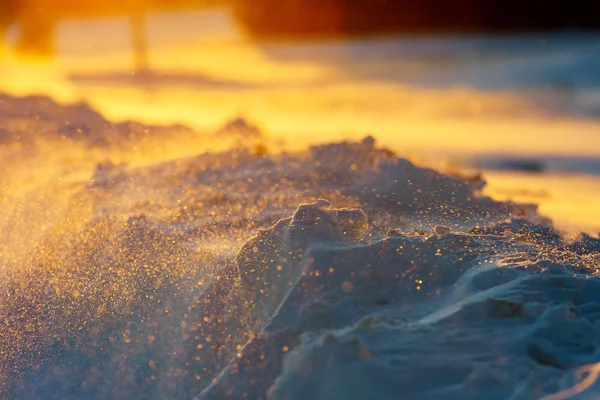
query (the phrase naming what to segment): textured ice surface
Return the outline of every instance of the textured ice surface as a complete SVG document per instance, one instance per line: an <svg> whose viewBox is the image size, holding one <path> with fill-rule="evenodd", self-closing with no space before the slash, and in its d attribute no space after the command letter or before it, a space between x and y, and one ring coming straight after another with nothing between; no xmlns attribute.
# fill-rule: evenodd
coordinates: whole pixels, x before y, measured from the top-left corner
<svg viewBox="0 0 600 400"><path fill-rule="evenodd" d="M597 244L574 252L547 228L516 220L487 229L451 233L441 227L424 235L393 234L375 241L354 241L336 232L337 221L333 218L323 218L322 202L299 207L292 219L282 220L270 230L247 242L241 251L240 274L257 273L256 267L269 268L271 273L262 272L255 282L266 283L263 287L241 284L250 291L256 310L254 315L264 315L264 301L273 300L279 304L257 338L249 342L227 369L198 399L266 398L273 399L339 399L362 398L395 399L401 393L408 398L538 398L569 385L574 369L598 362L599 297L600 282L589 269L592 262L596 266L600 248ZM289 246L297 213L307 214L307 209L313 209L312 225L305 219L299 246ZM275 295L268 287L288 292L285 296ZM286 266L282 275L274 264ZM296 273L289 273L290 262ZM265 257L275 263L265 263Z"/></svg>
<svg viewBox="0 0 600 400"><path fill-rule="evenodd" d="M15 99L6 95L1 99L0 196L0 397L12 399L358 399L436 398L535 399L565 391L593 374L600 359L600 282L597 276L600 248L598 239L585 235L567 242L554 231L551 222L536 214L535 207L498 202L480 195L482 181L468 182L417 166L378 146L371 136L360 142L330 143L295 153L270 154L260 144L260 131L239 119L217 133L226 141L240 142L233 150L193 153L193 143L211 139L179 127L149 127L135 123L112 124L86 106L64 107L44 98ZM593 398L599 387L584 392Z"/></svg>

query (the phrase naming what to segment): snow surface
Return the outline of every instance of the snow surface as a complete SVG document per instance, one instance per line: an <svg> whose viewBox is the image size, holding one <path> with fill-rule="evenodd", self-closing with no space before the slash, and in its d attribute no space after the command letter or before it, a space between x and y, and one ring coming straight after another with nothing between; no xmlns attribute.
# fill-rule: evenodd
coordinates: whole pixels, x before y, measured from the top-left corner
<svg viewBox="0 0 600 400"><path fill-rule="evenodd" d="M179 126L159 127L132 123L113 124L85 105L62 106L45 97L15 98L4 95L0 100L0 184L0 396L11 399L390 399L407 398L558 399L575 386L581 398L597 398L600 388L595 382L600 358L600 240L583 234L574 242L561 237L533 206L496 201L481 195L483 180L467 181L415 165L378 146L374 138L314 146L299 152L274 154L261 141L261 131L239 119L214 134L194 132ZM238 144L226 150L201 151L216 135L222 142Z"/></svg>

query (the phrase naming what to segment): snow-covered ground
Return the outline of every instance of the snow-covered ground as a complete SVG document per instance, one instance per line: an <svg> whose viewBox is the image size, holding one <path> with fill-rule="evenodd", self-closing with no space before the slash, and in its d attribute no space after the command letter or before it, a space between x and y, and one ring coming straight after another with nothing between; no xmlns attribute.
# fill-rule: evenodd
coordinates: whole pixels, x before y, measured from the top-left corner
<svg viewBox="0 0 600 400"><path fill-rule="evenodd" d="M595 398L598 352L600 241L584 234L575 240L560 236L534 206L495 201L482 195L483 181L471 178L467 181L419 167L377 144L374 138L317 145L300 151L271 154L260 130L239 119L214 132L199 133L181 126L156 127L135 123L111 123L85 105L62 106L45 97L14 98L0 97L0 121L2 125L0 215L0 390L2 398L17 399L272 399L398 399L398 392L410 398L563 399L565 393L582 392L581 398Z"/></svg>
<svg viewBox="0 0 600 400"><path fill-rule="evenodd" d="M239 35L222 12L154 15L149 20L152 74L132 77L125 20L67 21L60 26L57 57L52 64L25 63L8 56L0 64L0 136L0 397L11 399L399 399L530 399L597 398L600 355L600 241L576 231L599 232L600 135L597 61L600 36L570 34L496 38L394 38L312 44L251 43Z"/></svg>

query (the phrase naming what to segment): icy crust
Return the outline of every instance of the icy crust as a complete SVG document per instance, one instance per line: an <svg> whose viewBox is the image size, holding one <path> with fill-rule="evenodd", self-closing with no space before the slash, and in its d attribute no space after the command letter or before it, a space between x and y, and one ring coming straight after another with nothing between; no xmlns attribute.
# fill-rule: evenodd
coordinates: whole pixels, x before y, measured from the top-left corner
<svg viewBox="0 0 600 400"><path fill-rule="evenodd" d="M270 230L263 231L248 241L237 255L236 260L240 274L243 296L256 309L253 313L259 321L266 322L275 312L290 290L289 286L299 278L303 271L294 267L292 263L302 260L304 252L312 250L312 244L320 246L349 242L361 237L367 229L367 215L361 210L331 210L329 201L321 200L315 203L300 206L291 218L281 220Z"/></svg>
<svg viewBox="0 0 600 400"><path fill-rule="evenodd" d="M241 284L240 294L249 304L250 319L256 322L257 335L232 357L231 363L196 399L397 399L400 392L403 397L424 399L453 398L535 399L573 385L577 368L600 361L600 281L595 274L600 253L599 240L589 237L577 243L577 253L548 227L518 219L491 227L456 234L444 225L422 235L393 233L387 237L367 243L360 240L367 228L365 214L358 210L334 210L326 200L300 206L291 218L284 219L246 242L236 258Z"/></svg>

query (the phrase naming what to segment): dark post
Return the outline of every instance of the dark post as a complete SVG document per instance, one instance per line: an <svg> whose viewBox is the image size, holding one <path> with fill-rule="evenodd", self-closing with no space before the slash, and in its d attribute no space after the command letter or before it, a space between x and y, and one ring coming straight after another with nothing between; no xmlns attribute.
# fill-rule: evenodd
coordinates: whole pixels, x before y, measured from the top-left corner
<svg viewBox="0 0 600 400"><path fill-rule="evenodd" d="M131 14L131 27L134 61L134 73L139 76L142 76L149 71L148 47L145 17L141 11L136 11Z"/></svg>

